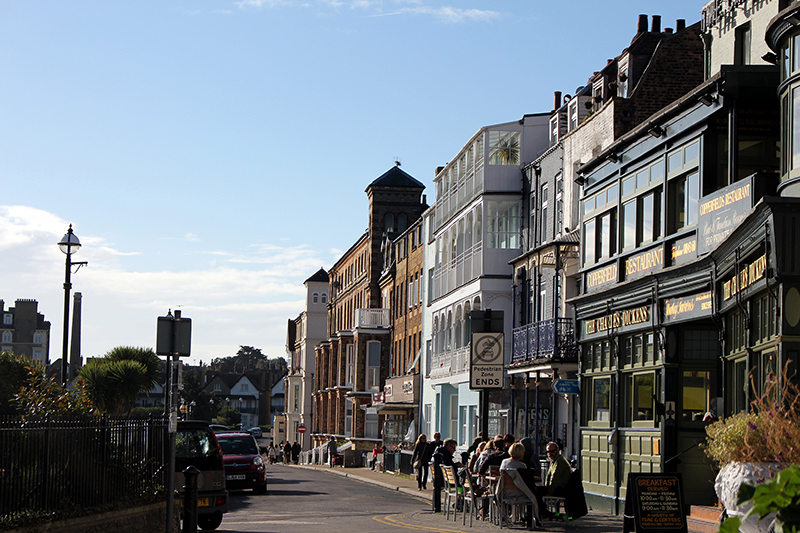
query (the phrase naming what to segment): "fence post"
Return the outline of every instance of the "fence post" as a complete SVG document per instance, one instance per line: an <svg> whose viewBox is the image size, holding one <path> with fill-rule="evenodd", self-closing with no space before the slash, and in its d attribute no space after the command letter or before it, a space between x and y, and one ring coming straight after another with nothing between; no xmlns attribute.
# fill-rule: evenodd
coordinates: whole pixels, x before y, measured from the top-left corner
<svg viewBox="0 0 800 533"><path fill-rule="evenodd" d="M197 498L198 492L197 479L200 472L196 467L190 465L183 470L185 480L183 506L183 533L196 533L197 529Z"/></svg>

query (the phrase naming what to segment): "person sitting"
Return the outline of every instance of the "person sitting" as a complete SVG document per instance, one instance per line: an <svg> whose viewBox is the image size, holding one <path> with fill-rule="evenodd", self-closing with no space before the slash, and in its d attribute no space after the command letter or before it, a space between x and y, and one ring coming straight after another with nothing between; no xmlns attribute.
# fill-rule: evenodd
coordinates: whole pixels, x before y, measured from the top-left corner
<svg viewBox="0 0 800 533"><path fill-rule="evenodd" d="M500 473L508 476L502 486L502 493L497 496L510 503L526 503L532 506L532 512L527 513L527 522L529 529L535 517L538 517L538 502L536 496L527 484L521 472L522 471L527 472L527 466L523 461L525 453L525 448L523 444L519 443L513 443L509 449L509 457L503 460L500 466ZM513 484L507 481L511 480ZM499 492L500 486L497 487Z"/></svg>
<svg viewBox="0 0 800 533"><path fill-rule="evenodd" d="M543 496L551 496L566 497L566 490L572 471L571 467L566 458L561 455L561 447L555 442L549 442L546 447L547 456L550 462L543 486L537 488L537 497L540 508L542 508L544 517L548 518L550 513L544 506Z"/></svg>
<svg viewBox="0 0 800 533"><path fill-rule="evenodd" d="M479 473L482 477L486 475L490 466L499 466L502 462L502 461L510 456L506 451L506 449L504 437L498 435L493 442L495 450L493 453L490 453L480 466Z"/></svg>

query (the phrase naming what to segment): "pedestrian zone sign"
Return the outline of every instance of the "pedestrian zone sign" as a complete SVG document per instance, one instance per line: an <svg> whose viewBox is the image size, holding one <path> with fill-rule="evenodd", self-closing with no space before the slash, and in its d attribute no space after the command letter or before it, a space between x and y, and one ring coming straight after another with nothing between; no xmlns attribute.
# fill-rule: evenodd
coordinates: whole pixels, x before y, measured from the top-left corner
<svg viewBox="0 0 800 533"><path fill-rule="evenodd" d="M504 361L504 333L473 333L471 345L470 384L470 389L503 389Z"/></svg>

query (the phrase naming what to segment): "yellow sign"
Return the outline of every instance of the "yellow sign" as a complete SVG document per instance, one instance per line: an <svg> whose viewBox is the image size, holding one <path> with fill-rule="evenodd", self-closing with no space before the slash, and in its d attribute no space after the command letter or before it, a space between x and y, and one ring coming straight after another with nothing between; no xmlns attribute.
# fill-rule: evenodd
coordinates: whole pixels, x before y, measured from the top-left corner
<svg viewBox="0 0 800 533"><path fill-rule="evenodd" d="M584 321L586 335L609 330L609 329L633 325L649 321L650 317L650 312L647 306L640 307L628 310L620 311L596 318Z"/></svg>
<svg viewBox="0 0 800 533"><path fill-rule="evenodd" d="M606 267L590 272L586 274L586 280L587 290L601 286L610 283L617 282L617 265L615 263Z"/></svg>
<svg viewBox="0 0 800 533"><path fill-rule="evenodd" d="M764 272L767 266L766 254L758 258L749 265L744 265L739 274L723 284L723 300L727 300L734 296L740 291L764 277Z"/></svg>

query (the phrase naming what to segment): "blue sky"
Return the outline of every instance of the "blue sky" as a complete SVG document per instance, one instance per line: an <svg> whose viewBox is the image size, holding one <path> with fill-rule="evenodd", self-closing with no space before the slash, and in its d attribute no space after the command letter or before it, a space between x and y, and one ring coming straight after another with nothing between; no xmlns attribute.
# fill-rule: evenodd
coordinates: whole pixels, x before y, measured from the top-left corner
<svg viewBox="0 0 800 533"><path fill-rule="evenodd" d="M177 306L193 321L193 362L234 354L240 344L258 347L270 357L284 356L286 321L302 311L302 282L320 267L328 268L367 228L366 186L399 160L404 170L426 184L429 204L436 200L432 185L435 168L446 163L480 127L552 110L554 90L570 94L631 42L639 13L662 15L662 27L674 27L676 18L695 23L704 2L685 0L560 1L514 0L340 0L146 1L132 2L5 2L0 9L0 258L0 297L9 307L15 299L33 298L52 325L50 359L61 357L64 257L56 246L71 222L84 247L75 258L90 264L73 276L73 288L83 294L83 356L97 356L118 345L154 346L156 317Z"/></svg>

